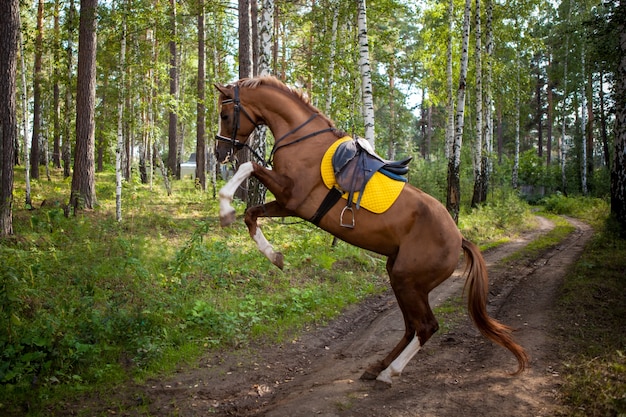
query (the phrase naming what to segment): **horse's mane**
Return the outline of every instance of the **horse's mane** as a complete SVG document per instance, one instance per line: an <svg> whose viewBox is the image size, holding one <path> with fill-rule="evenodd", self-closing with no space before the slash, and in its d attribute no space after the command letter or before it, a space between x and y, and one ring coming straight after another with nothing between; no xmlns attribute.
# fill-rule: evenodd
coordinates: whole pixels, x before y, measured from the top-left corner
<svg viewBox="0 0 626 417"><path fill-rule="evenodd" d="M318 116L327 121L331 127L335 127L334 122L313 105L312 105L308 96L305 92L299 89L290 87L285 84L274 76L259 76L257 77L240 79L240 80L234 83L240 87L251 88L256 88L260 86L269 86L280 90L289 95L293 95L312 111L318 114ZM339 137L346 133L337 131Z"/></svg>

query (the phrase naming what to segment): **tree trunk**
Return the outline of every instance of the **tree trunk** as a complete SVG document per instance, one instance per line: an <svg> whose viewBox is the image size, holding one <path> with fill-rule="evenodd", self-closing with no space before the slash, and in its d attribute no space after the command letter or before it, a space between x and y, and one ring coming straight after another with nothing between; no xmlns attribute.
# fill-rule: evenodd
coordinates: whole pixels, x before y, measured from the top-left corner
<svg viewBox="0 0 626 417"><path fill-rule="evenodd" d="M585 84L583 81L582 88L582 98L581 127L582 134L581 153L581 163L580 167L581 171L581 190L583 195L587 195L588 191L587 180L587 141L587 124L586 101ZM585 65L584 46L581 58L582 58L582 78L585 79Z"/></svg>
<svg viewBox="0 0 626 417"><path fill-rule="evenodd" d="M39 179L40 149L41 135L41 93L42 71L43 37L43 12L44 4L43 0L38 0L37 23L37 29L35 41L35 50L33 80L33 124L30 161L31 163L31 177L34 179Z"/></svg>
<svg viewBox="0 0 626 417"><path fill-rule="evenodd" d="M126 92L125 88L126 84L125 80L126 72L126 46L127 28L126 17L128 9L127 2L123 0L121 9L122 17L122 27L120 44L119 67L119 72L120 76L119 80L120 92L117 102L118 117L117 124L117 141L115 150L116 158L115 173L116 171L116 221L122 222L122 163L124 147L123 125L124 113L124 107Z"/></svg>
<svg viewBox="0 0 626 417"><path fill-rule="evenodd" d="M61 168L61 151L60 144L61 138L60 115L60 89L59 82L61 78L61 68L58 64L60 60L60 52L61 48L60 39L59 12L60 14L60 0L55 0L54 7L54 49L53 53L55 62L54 69L53 94L53 125L54 129L53 144L53 151L52 160L54 168Z"/></svg>
<svg viewBox="0 0 626 417"><path fill-rule="evenodd" d="M607 125L605 110L604 95L603 87L604 85L604 73L603 69L600 69L600 83L599 90L600 112L601 136L602 140L604 161L605 161L605 165L610 173L611 169L611 163L608 140Z"/></svg>
<svg viewBox="0 0 626 417"><path fill-rule="evenodd" d="M250 0L239 0L238 6L239 42L239 78L248 78L253 76L253 64L251 16L251 7ZM236 191L235 196L248 204L250 194L249 191L254 186L253 179L246 179ZM237 152L237 169L241 164L251 160L251 155L249 149L245 148ZM247 140L249 145L253 147L254 135Z"/></svg>
<svg viewBox="0 0 626 417"><path fill-rule="evenodd" d="M206 191L206 158L207 154L205 132L205 73L205 11L204 0L198 0L198 14L197 19L198 41L198 69L197 92L198 96L197 105L197 121L196 166L196 177L202 191Z"/></svg>
<svg viewBox="0 0 626 417"><path fill-rule="evenodd" d="M448 35L446 59L447 63L446 69L447 89L447 104L446 106L447 120L445 132L445 158L449 160L451 157L455 129L454 122L454 100L453 77L453 64L452 60L453 56L452 52L453 44L454 14L454 0L450 0L448 8Z"/></svg>
<svg viewBox="0 0 626 417"><path fill-rule="evenodd" d="M536 98L537 112L536 116L537 130L537 154L539 158L543 158L543 113L541 95L542 88L543 84L542 85L541 71L539 59L537 59L536 72Z"/></svg>
<svg viewBox="0 0 626 417"><path fill-rule="evenodd" d="M326 88L326 96L325 111L326 115L331 116L333 97L333 86L334 82L335 60L337 48L338 29L339 5L334 2L331 4L333 8L333 16L331 32L331 42L329 46L330 49Z"/></svg>
<svg viewBox="0 0 626 417"><path fill-rule="evenodd" d="M593 109L593 74L591 70L588 70L587 79L587 89L586 93L587 97L587 119L586 134L587 142L586 140L587 166L587 173L588 177L593 177L594 167L594 157L593 153L594 145L594 121L595 121Z"/></svg>
<svg viewBox="0 0 626 417"><path fill-rule="evenodd" d="M618 52L619 57L617 70L615 76L615 150L611 173L611 214L616 220L620 228L620 232L623 237L626 237L626 3L622 1L617 12L621 14L621 18L618 22L619 43Z"/></svg>
<svg viewBox="0 0 626 417"><path fill-rule="evenodd" d="M19 0L2 0L0 4L0 239L13 234L12 216L14 163L14 145L17 138L16 93L16 81L19 23Z"/></svg>
<svg viewBox="0 0 626 417"><path fill-rule="evenodd" d="M375 124L374 113L373 92L371 76L371 72L367 31L366 4L366 0L358 0L358 14L357 18L359 49L359 66L361 74L362 88L362 108L365 132L364 137L372 146L373 150L375 147Z"/></svg>
<svg viewBox="0 0 626 417"><path fill-rule="evenodd" d="M177 115L178 107L178 99L179 77L177 63L177 21L176 0L170 0L171 16L170 28L171 32L171 38L169 41L170 65L169 72L169 88L170 100L168 142L168 148L167 169L174 178L179 178L179 154L177 132L178 119Z"/></svg>
<svg viewBox="0 0 626 417"><path fill-rule="evenodd" d="M548 63L547 80L547 124L546 153L546 165L548 168L551 164L552 154L552 146L553 134L552 136L554 117L553 119L554 108L553 87L553 83L550 77L550 68L552 65L551 58Z"/></svg>
<svg viewBox="0 0 626 417"><path fill-rule="evenodd" d="M67 77L66 84L65 109L65 114L64 139L62 145L62 154L64 174L64 178L68 178L71 174L72 145L71 132L72 95L73 61L73 55L74 21L76 12L75 9L74 0L70 0L67 15L67 29L66 70Z"/></svg>
<svg viewBox="0 0 626 417"><path fill-rule="evenodd" d="M95 163L94 159L95 145L95 123L96 69L96 54L97 0L81 0L79 28L78 69L76 105L76 150L72 180L70 202L69 207L76 211L82 209L93 209L96 203L95 182Z"/></svg>
<svg viewBox="0 0 626 417"><path fill-rule="evenodd" d="M493 39L493 2L490 0L486 0L487 9L486 12L486 57L487 77L484 83L485 99L484 126L484 132L483 151L481 165L482 176L481 203L485 202L487 199L492 169L493 135L493 116L492 111L493 105L492 82L492 78L493 71L492 64L494 44Z"/></svg>
<svg viewBox="0 0 626 417"><path fill-rule="evenodd" d="M521 89L520 76L520 58L521 52L520 50L519 39L516 46L516 78L515 101L515 130L514 161L512 171L512 188L516 190L519 186L519 168L520 146L520 121L521 117L520 100ZM517 21L516 26L517 28Z"/></svg>
<svg viewBox="0 0 626 417"><path fill-rule="evenodd" d="M480 0L475 0L475 82L476 100L475 98L476 124L476 136L473 159L474 177L474 187L471 206L476 208L482 201L483 181L481 163L482 165L483 136L483 107L482 74L482 68L481 19Z"/></svg>
<svg viewBox="0 0 626 417"><path fill-rule="evenodd" d="M563 106L562 125L560 147L561 186L563 195L567 195L566 158L567 154L566 143L566 104L568 92L567 87L568 66L569 46L569 31L565 36L565 55L563 59ZM569 24L572 6L572 1L570 0L569 1L567 16L567 23Z"/></svg>
<svg viewBox="0 0 626 417"><path fill-rule="evenodd" d="M447 181L448 185L446 207L457 225L458 223L460 207L460 164L462 140L464 125L464 111L465 105L467 69L468 65L470 26L471 0L466 0L464 10L462 41L462 49L460 66L459 85L457 92L456 119L455 124L455 134L451 154L448 165L448 176Z"/></svg>
<svg viewBox="0 0 626 417"><path fill-rule="evenodd" d="M23 43L22 33L20 29L18 32L21 63L21 72L22 92L21 96L22 102L23 143L24 157L25 190L25 204L27 208L32 208L30 173L29 137L28 106L26 72L27 71L25 63ZM21 27L20 17L18 13L18 27Z"/></svg>

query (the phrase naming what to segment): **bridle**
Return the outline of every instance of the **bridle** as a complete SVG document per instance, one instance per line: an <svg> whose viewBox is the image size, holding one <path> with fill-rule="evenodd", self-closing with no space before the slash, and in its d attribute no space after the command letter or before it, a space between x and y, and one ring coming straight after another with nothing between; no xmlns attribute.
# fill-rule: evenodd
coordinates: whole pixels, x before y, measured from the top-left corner
<svg viewBox="0 0 626 417"><path fill-rule="evenodd" d="M254 125L255 129L259 127L260 125L256 123L253 119L241 104L239 97L239 85L234 85L234 95L232 99L227 99L222 101L221 105L233 103L234 105L233 123L232 130L232 137L228 138L220 135L215 136L216 140L229 143L231 146L231 151L229 155L234 154L234 150L239 151L247 147L255 157L265 165L264 160L251 146L246 143L243 143L237 140L237 135L240 125L240 113L242 112L250 122Z"/></svg>
<svg viewBox="0 0 626 417"><path fill-rule="evenodd" d="M253 119L241 104L239 97L239 86L234 84L234 93L233 98L226 99L222 101L221 105L233 103L234 109L232 131L232 137L228 138L220 135L215 135L217 141L230 143L232 151L229 155L244 148L248 148L253 155L265 166L267 167L272 165L273 157L278 149L300 142L323 133L338 130L334 127L329 127L306 135L291 142L286 143L282 143L287 137L295 133L315 119L319 113L314 113L304 122L295 128L285 134L276 140L269 157L267 161L256 152L251 146L246 143L241 142L237 140L237 135L240 125L240 119L242 112L246 117L256 128L261 127Z"/></svg>

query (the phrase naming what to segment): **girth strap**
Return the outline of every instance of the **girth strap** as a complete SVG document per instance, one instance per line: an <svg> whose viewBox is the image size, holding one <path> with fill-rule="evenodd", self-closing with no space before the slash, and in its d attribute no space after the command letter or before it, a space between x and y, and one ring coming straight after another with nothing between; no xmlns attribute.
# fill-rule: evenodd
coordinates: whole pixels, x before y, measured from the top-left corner
<svg viewBox="0 0 626 417"><path fill-rule="evenodd" d="M313 215L309 221L317 226L319 226L320 221L329 210L342 198L343 192L336 187L332 187L329 191L314 215Z"/></svg>

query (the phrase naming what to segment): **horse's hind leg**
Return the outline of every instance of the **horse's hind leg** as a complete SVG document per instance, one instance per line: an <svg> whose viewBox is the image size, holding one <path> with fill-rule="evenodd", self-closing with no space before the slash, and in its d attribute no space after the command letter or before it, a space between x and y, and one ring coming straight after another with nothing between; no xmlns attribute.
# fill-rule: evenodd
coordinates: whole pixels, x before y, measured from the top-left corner
<svg viewBox="0 0 626 417"><path fill-rule="evenodd" d="M377 380L388 384L392 382L391 377L401 374L407 364L426 342L438 329L438 324L428 302L428 293L420 289L413 278L414 274L403 274L393 270L393 260L389 260L387 265L391 280L391 284L404 318L405 326L405 333L397 345L383 361L368 368L363 375L363 379L373 379L374 375Z"/></svg>
<svg viewBox="0 0 626 417"><path fill-rule="evenodd" d="M381 366L384 368L375 379L390 385L394 376L400 375L405 367L426 342L438 329L438 324L428 302L428 294L417 290L409 290L397 291L394 287L395 294L403 314L405 323L405 333L401 341L391 353L382 361Z"/></svg>

